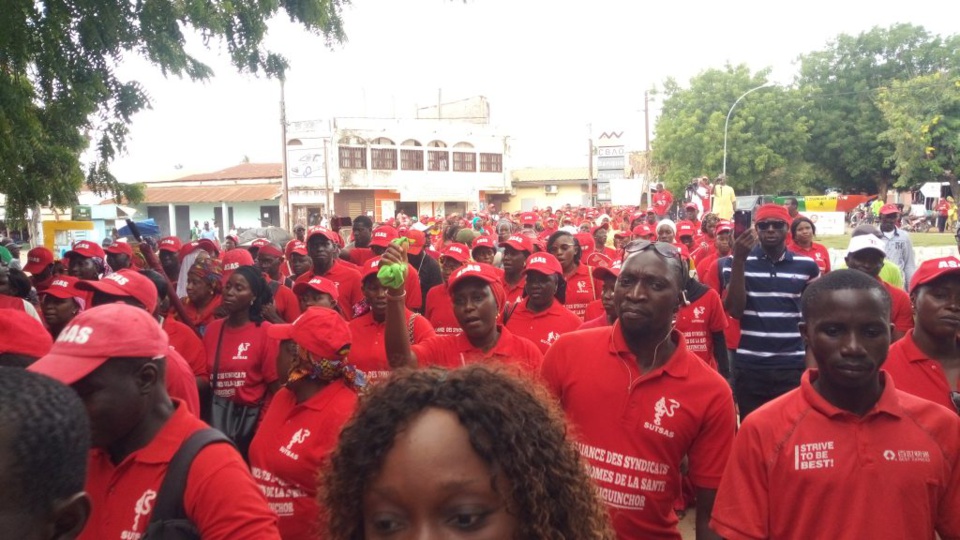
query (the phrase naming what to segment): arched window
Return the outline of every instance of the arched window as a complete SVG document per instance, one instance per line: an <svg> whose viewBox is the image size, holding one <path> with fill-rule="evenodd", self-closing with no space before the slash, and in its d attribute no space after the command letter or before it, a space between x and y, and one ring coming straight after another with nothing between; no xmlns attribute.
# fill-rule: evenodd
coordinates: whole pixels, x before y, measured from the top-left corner
<svg viewBox="0 0 960 540"><path fill-rule="evenodd" d="M382 137L372 140L371 143L372 145L391 146L395 146L395 143L391 139Z"/></svg>
<svg viewBox="0 0 960 540"><path fill-rule="evenodd" d="M412 139L408 139L401 143L401 146L414 146L419 147L423 145L418 141L413 139Z"/></svg>
<svg viewBox="0 0 960 540"><path fill-rule="evenodd" d="M446 148L447 144L442 141L436 140L435 140L428 143L427 147L440 148Z"/></svg>

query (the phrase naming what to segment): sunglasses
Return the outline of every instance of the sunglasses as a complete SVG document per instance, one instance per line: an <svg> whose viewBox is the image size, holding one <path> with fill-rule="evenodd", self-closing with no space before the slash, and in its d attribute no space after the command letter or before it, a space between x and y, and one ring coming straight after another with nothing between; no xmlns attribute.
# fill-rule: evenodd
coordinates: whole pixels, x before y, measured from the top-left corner
<svg viewBox="0 0 960 540"><path fill-rule="evenodd" d="M764 231L771 229L781 231L786 229L787 223L780 221L765 221L756 223L757 230Z"/></svg>
<svg viewBox="0 0 960 540"><path fill-rule="evenodd" d="M671 244L663 242L654 242L644 239L637 239L626 244L623 248L625 254L645 251L651 247L662 256L668 258L680 258L680 253L678 248Z"/></svg>

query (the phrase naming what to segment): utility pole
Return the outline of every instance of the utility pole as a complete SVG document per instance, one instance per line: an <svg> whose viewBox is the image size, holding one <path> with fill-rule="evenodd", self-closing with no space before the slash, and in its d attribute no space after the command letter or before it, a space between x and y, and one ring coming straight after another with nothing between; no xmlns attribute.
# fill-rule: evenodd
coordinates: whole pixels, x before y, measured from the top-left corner
<svg viewBox="0 0 960 540"><path fill-rule="evenodd" d="M644 110L645 132L645 151L649 156L650 148L650 140L649 117L649 91L645 90L644 95Z"/></svg>
<svg viewBox="0 0 960 540"><path fill-rule="evenodd" d="M589 206L593 206L593 148L594 150L592 139L592 124L588 124L588 130L589 134L588 143L588 196Z"/></svg>
<svg viewBox="0 0 960 540"><path fill-rule="evenodd" d="M282 149L281 204L282 206L280 215L281 221L281 228L292 231L290 209L288 171L287 150L287 135L286 133L287 125L285 113L285 100L284 77L280 76L280 83L281 94L280 107L280 121L281 125Z"/></svg>

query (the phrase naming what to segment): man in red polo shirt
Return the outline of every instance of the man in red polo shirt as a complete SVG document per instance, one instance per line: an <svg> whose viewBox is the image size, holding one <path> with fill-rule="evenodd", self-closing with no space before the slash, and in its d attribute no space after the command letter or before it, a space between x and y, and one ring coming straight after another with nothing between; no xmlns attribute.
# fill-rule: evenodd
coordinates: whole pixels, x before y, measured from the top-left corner
<svg viewBox="0 0 960 540"><path fill-rule="evenodd" d="M910 287L910 299L915 307L915 327L902 339L892 345L884 368L894 378L898 389L942 405L960 413L960 348L956 339L960 326L960 260L953 256L924 261L915 272ZM883 283L889 290L891 285Z"/></svg>
<svg viewBox="0 0 960 540"><path fill-rule="evenodd" d="M143 309L121 304L112 304L87 310L76 317L56 341L50 353L28 368L74 387L84 403L91 423L92 445L85 489L92 501L92 512L86 527L80 536L80 540L123 540L139 538L146 532L160 487L174 454L191 434L208 426L187 412L183 402L169 397L163 385L168 347L167 338L157 322ZM190 469L183 497L186 518L195 526L204 540L263 540L280 539L275 518L237 451L230 444L216 443L205 447L197 454Z"/></svg>
<svg viewBox="0 0 960 540"><path fill-rule="evenodd" d="M339 293L338 304L348 320L353 317L353 307L363 299L360 287L360 273L356 270L347 267L345 262L339 260L337 254L339 250L339 234L322 227L310 227L307 236L307 243L308 251L313 263L313 268L311 272L304 273L296 282L307 282L314 276L324 277L338 284Z"/></svg>
<svg viewBox="0 0 960 540"><path fill-rule="evenodd" d="M597 267L593 269L592 276L603 283L601 298L588 304L584 323L577 329L581 330L609 326L616 322L616 309L613 301L616 282L622 265L622 260L616 259L609 268L605 267Z"/></svg>
<svg viewBox="0 0 960 540"><path fill-rule="evenodd" d="M292 293L293 279L282 276L280 270L281 265L284 261L284 255L278 246L264 239L259 239L253 243L258 245L259 249L256 260L256 265L263 274L273 295L273 304L264 307L264 318L272 323L282 324L291 323L301 314L296 296Z"/></svg>
<svg viewBox="0 0 960 540"><path fill-rule="evenodd" d="M182 243L178 237L174 236L162 238L158 243L158 258L162 268L167 277L175 288L179 277L180 269L180 261L178 255L182 247Z"/></svg>
<svg viewBox="0 0 960 540"><path fill-rule="evenodd" d="M714 505L711 527L723 537L732 540L766 538L786 539L935 538L960 538L960 420L954 412L895 388L897 381L882 369L890 342L889 294L874 278L853 270L837 270L812 282L803 293L801 330L808 352L818 367L805 372L800 387L757 409L743 421Z"/></svg>
<svg viewBox="0 0 960 540"><path fill-rule="evenodd" d="M576 444L610 511L612 524L619 538L680 538L673 506L679 494L680 465L686 455L689 459L688 476L697 489L697 538L711 537L707 527L715 493L737 429L731 389L721 376L688 350L681 335L674 330L672 321L679 309L686 275L676 248L662 243L638 245L639 251L627 251L613 295L619 320L612 326L579 331L562 336L549 350L543 363L542 378L560 403L579 438Z"/></svg>
<svg viewBox="0 0 960 540"><path fill-rule="evenodd" d="M509 316L506 325L514 334L528 339L536 345L542 353L546 353L550 346L563 334L576 330L582 323L581 319L563 306L565 287L562 268L556 258L546 253L538 253L528 258L523 272L526 277L525 298L519 303L507 308Z"/></svg>
<svg viewBox="0 0 960 540"><path fill-rule="evenodd" d="M39 246L29 250L27 258L27 265L22 269L26 272L30 274L30 280L38 294L42 294L49 286L53 279L53 269L54 257L52 252L47 247Z"/></svg>

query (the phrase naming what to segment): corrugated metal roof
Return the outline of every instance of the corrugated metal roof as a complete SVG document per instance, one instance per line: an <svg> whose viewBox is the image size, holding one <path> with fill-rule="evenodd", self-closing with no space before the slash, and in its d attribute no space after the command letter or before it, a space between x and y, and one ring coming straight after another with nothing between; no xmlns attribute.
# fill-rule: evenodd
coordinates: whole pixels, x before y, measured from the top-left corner
<svg viewBox="0 0 960 540"><path fill-rule="evenodd" d="M588 167L576 167L572 168L529 168L513 170L511 175L513 181L520 182L538 182L568 180L581 180L586 181L588 174Z"/></svg>
<svg viewBox="0 0 960 540"><path fill-rule="evenodd" d="M246 163L226 168L218 171L207 173L194 174L186 176L156 181L158 182L228 180L257 179L266 179L281 178L283 169L281 163Z"/></svg>
<svg viewBox="0 0 960 540"><path fill-rule="evenodd" d="M146 187L143 204L168 203L207 203L230 202L244 202L274 200L280 196L281 186L277 184L247 184L249 185L225 186L177 187Z"/></svg>

